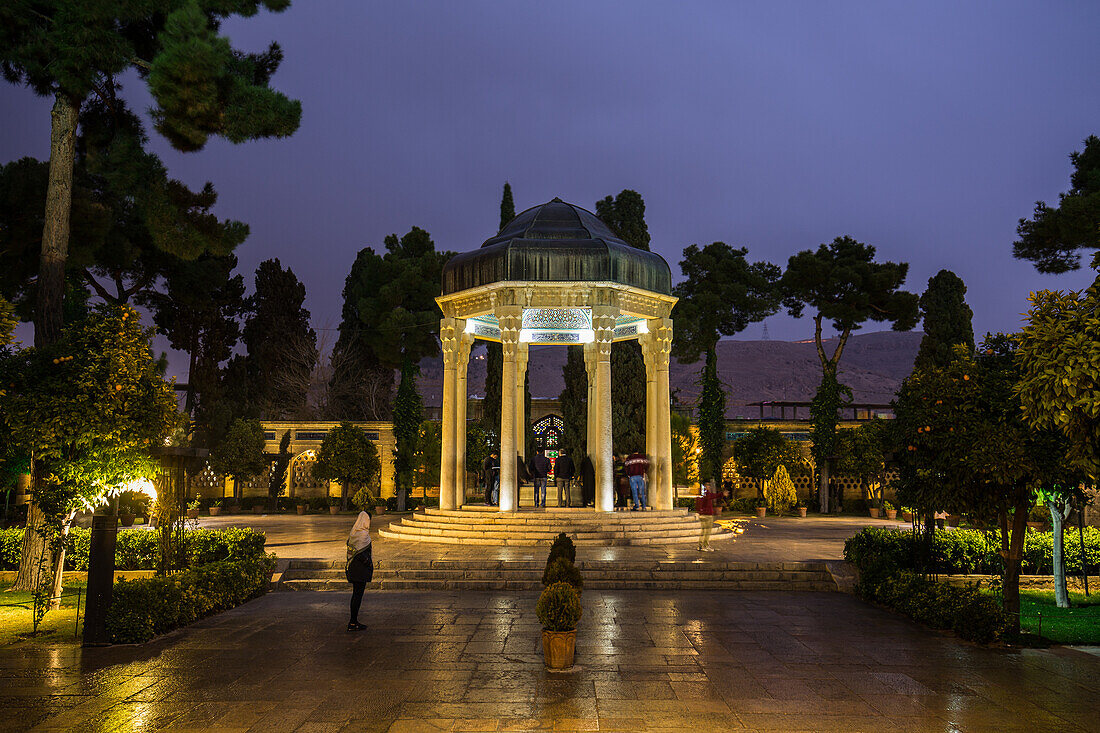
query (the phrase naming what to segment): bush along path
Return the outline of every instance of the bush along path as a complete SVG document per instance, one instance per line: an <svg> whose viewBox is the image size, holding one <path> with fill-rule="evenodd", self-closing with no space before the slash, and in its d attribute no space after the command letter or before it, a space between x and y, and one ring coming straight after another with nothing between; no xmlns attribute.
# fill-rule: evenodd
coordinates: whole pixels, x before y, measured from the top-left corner
<svg viewBox="0 0 1100 733"><path fill-rule="evenodd" d="M916 564L918 539L911 532L868 527L845 543L845 557L860 572L856 592L864 599L891 608L933 628L951 630L963 638L982 644L1003 640L1012 620L1002 609L995 591L982 592L976 584L957 586L938 582L919 572ZM998 552L1000 542L996 532L985 533L974 529L935 533L931 549L931 571L937 573L997 575L1004 570ZM1052 622L1057 616L1064 627L1072 615L1075 620L1057 638L1044 633L1046 639L1072 643L1090 643L1095 634L1075 635L1074 628L1081 625L1076 619L1094 619L1100 606L1089 606L1075 614L1058 614L1049 593L1030 593L1021 615L1021 627L1028 633L1039 634L1038 614L1045 614ZM1050 573L1052 546L1051 533L1028 532L1024 552L1024 571ZM1093 528L1085 534L1085 565L1091 573L1100 559L1100 530ZM1070 551L1067 541L1067 572L1080 572L1080 543Z"/></svg>

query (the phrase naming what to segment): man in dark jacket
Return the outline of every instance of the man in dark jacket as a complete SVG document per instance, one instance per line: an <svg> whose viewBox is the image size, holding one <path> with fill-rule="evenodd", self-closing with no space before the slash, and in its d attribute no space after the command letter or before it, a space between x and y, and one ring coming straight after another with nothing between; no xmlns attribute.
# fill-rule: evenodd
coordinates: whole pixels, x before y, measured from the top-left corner
<svg viewBox="0 0 1100 733"><path fill-rule="evenodd" d="M571 488L576 469L572 460L565 449L562 449L554 464L554 475L559 495L558 506L567 506L571 507L572 503Z"/></svg>
<svg viewBox="0 0 1100 733"><path fill-rule="evenodd" d="M551 463L541 450L531 458L531 474L534 486L534 505L537 507L545 507L546 499L547 477L551 469Z"/></svg>
<svg viewBox="0 0 1100 733"><path fill-rule="evenodd" d="M646 484L646 476L649 466L649 459L642 453L635 451L625 461L625 473L629 481L629 486L633 502L632 509L644 511L647 507Z"/></svg>
<svg viewBox="0 0 1100 733"><path fill-rule="evenodd" d="M580 464L580 475L582 487L582 504L585 506L594 506L596 491L596 480L594 463L589 455L585 455Z"/></svg>
<svg viewBox="0 0 1100 733"><path fill-rule="evenodd" d="M499 481L499 463L497 451L493 451L485 460L482 465L482 471L485 483L485 500L488 505L495 505L498 503Z"/></svg>

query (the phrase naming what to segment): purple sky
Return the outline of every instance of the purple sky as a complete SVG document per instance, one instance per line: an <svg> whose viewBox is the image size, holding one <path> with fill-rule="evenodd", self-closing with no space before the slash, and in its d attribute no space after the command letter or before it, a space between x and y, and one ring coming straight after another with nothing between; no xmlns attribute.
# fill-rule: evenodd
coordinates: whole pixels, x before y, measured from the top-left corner
<svg viewBox="0 0 1100 733"><path fill-rule="evenodd" d="M1045 277L1010 257L1017 219L1029 215L1037 198L1053 202L1069 184L1069 155L1088 134L1100 134L1100 103L1095 74L1100 65L1100 4L1083 2L793 3L503 2L298 2L289 11L226 24L236 46L256 50L277 39L287 55L274 85L304 103L303 125L292 139L233 145L216 141L196 155L175 153L158 137L153 144L174 175L195 186L212 179L220 194L219 215L248 222L253 234L237 253L250 286L257 262L276 255L305 282L316 328L338 326L343 281L357 251L417 225L429 230L440 249L469 250L496 232L501 185L511 181L518 211L557 196L591 209L598 198L631 187L644 195L653 247L675 267L685 245L720 240L750 249L750 257L784 265L791 254L845 234L876 246L881 258L911 262L908 288L919 293L938 269L951 268L967 282L977 332L1017 329L1030 289L1084 287L1089 273ZM0 161L48 154L48 101L6 84L0 87ZM810 323L776 315L766 322L774 340L811 336ZM138 108L149 105L135 79L127 95ZM741 337L760 338L763 327L755 323Z"/></svg>

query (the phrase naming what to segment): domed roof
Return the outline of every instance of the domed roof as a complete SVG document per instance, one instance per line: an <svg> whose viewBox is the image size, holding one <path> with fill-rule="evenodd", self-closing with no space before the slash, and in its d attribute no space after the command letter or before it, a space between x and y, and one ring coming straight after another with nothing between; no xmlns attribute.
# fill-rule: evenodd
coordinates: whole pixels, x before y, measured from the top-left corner
<svg viewBox="0 0 1100 733"><path fill-rule="evenodd" d="M614 235L596 215L580 207L557 199L523 211L477 250L456 255L443 268L443 295L498 282L519 281L572 282L613 282L663 294L671 294L671 273L668 265L660 255L633 247Z"/></svg>

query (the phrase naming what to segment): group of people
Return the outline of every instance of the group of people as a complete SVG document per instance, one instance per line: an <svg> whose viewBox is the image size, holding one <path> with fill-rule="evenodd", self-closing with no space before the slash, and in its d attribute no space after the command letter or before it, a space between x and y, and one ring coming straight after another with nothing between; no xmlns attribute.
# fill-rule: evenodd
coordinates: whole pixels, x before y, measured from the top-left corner
<svg viewBox="0 0 1100 733"><path fill-rule="evenodd" d="M553 479L558 492L558 507L595 507L595 467L590 457L585 455L577 467L567 450L562 449L553 463L541 449L525 463L517 453L516 485L531 482L534 487L534 507L545 507L549 481ZM647 476L650 463L648 457L638 451L629 455L621 454L614 456L613 471L615 486L615 510L645 511L647 507ZM486 505L499 506L500 473L499 454L494 450L483 462L481 474ZM574 495L577 487L581 490L579 498Z"/></svg>

